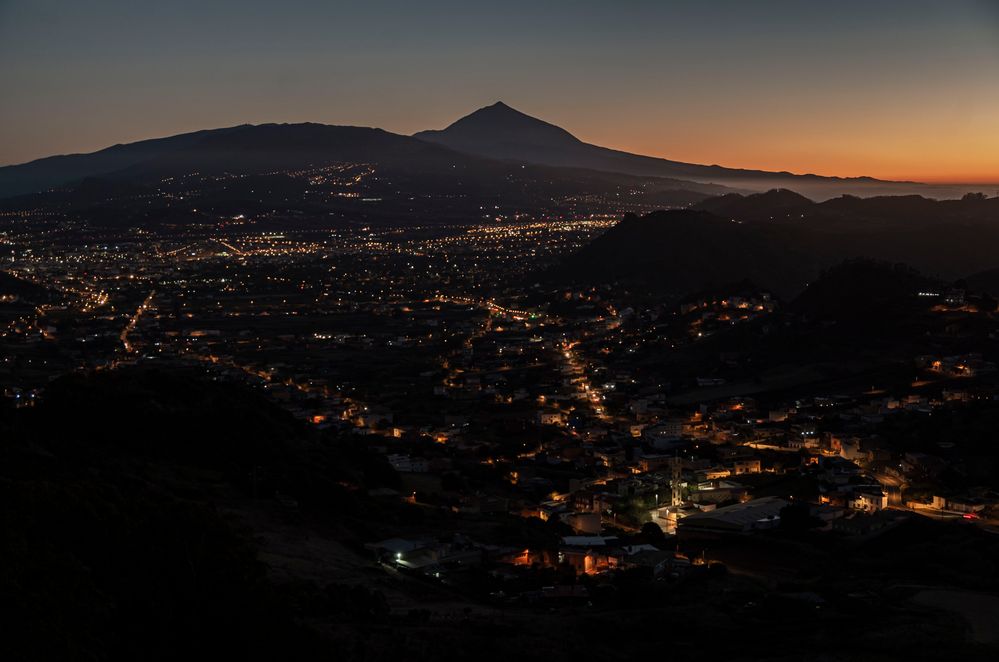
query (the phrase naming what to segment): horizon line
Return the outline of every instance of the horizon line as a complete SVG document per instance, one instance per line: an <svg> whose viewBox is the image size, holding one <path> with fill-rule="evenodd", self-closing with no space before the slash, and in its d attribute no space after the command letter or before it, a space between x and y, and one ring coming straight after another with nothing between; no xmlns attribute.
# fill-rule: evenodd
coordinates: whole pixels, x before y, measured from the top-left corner
<svg viewBox="0 0 999 662"><path fill-rule="evenodd" d="M633 155L701 166L740 170L757 171L770 174L787 174L793 176L811 176L844 179L861 179L866 178L887 183L908 184L930 186L959 186L964 187L987 186L999 186L999 175L987 175L997 179L959 178L932 176L852 174L827 174L814 171L797 171L784 168L776 169L759 166L726 165L716 162L681 161L674 157L660 154L630 151L625 148L588 142L577 137L581 142ZM25 161L0 164L0 168L18 167L53 158L91 155L112 148L147 141L168 138L186 134L235 128L274 125L298 125L311 124L335 127L347 127L379 130L405 137L414 138L415 134L428 129L423 129L412 134L403 133L376 126L352 124L338 124L320 121L306 120L302 121L247 121L208 128L199 128L169 133L149 135L145 137L119 140L88 151L65 152L36 157ZM564 127L523 112L500 100L474 110L445 125L444 128L477 111L497 105L502 105L524 115L567 131Z"/></svg>

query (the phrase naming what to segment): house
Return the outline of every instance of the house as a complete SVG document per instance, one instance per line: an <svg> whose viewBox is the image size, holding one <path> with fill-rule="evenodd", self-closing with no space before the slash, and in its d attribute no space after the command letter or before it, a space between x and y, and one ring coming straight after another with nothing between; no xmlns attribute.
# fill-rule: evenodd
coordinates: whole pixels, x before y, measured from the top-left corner
<svg viewBox="0 0 999 662"><path fill-rule="evenodd" d="M656 524L667 534L673 534L677 531L679 522L686 517L715 509L715 504L699 504L697 505L683 505L659 507L650 511L650 521Z"/></svg>
<svg viewBox="0 0 999 662"><path fill-rule="evenodd" d="M834 449L838 446L838 450L840 457L854 462L859 461L863 461L867 459L868 455L862 448L861 440L856 437L850 437L841 439L835 437L833 445Z"/></svg>
<svg viewBox="0 0 999 662"><path fill-rule="evenodd" d="M391 563L404 568L426 572L439 571L443 565L475 565L481 563L486 550L480 545L460 535L455 535L451 540L441 540L431 537L411 539L396 538L365 544L366 548L372 551L380 562Z"/></svg>
<svg viewBox="0 0 999 662"><path fill-rule="evenodd" d="M566 421L564 414L557 411L540 411L537 416L538 422L540 425L563 426L565 425Z"/></svg>
<svg viewBox="0 0 999 662"><path fill-rule="evenodd" d="M599 512L573 512L561 515L560 520L572 527L577 533L599 535L603 530L601 520L601 516Z"/></svg>
<svg viewBox="0 0 999 662"><path fill-rule="evenodd" d="M757 458L747 458L734 461L730 473L732 475L752 474L761 472L761 460Z"/></svg>
<svg viewBox="0 0 999 662"><path fill-rule="evenodd" d="M691 493L691 500L698 504L715 504L727 501L736 500L741 500L748 494L749 490L744 486L733 482L721 480L702 481L697 487L697 490Z"/></svg>
<svg viewBox="0 0 999 662"><path fill-rule="evenodd" d="M961 513L976 513L985 510L985 502L979 499L969 498L952 498L947 501L950 510Z"/></svg>
<svg viewBox="0 0 999 662"><path fill-rule="evenodd" d="M979 499L964 498L956 497L947 498L939 495L934 495L932 503L932 508L936 509L968 514L983 511L986 506L985 502Z"/></svg>
<svg viewBox="0 0 999 662"><path fill-rule="evenodd" d="M680 574L689 568L690 560L678 556L673 552L654 549L638 551L625 557L622 566L634 568L650 568L653 578L659 578L674 573Z"/></svg>
<svg viewBox="0 0 999 662"><path fill-rule="evenodd" d="M562 543L559 548L558 559L559 563L566 563L571 566L580 574L593 574L613 569L619 566L619 553L616 545L617 537L593 536L567 536L562 539Z"/></svg>
<svg viewBox="0 0 999 662"><path fill-rule="evenodd" d="M683 435L685 420L678 418L670 418L663 422L649 428L643 431L645 438L651 440L656 438L673 439L679 438Z"/></svg>
<svg viewBox="0 0 999 662"><path fill-rule="evenodd" d="M857 510L870 513L886 509L888 506L888 498L881 488L876 486L860 486L854 489L847 502L848 507L853 510Z"/></svg>
<svg viewBox="0 0 999 662"><path fill-rule="evenodd" d="M715 466L695 471L695 476L698 482L706 482L725 478L731 475L730 469L720 466Z"/></svg>

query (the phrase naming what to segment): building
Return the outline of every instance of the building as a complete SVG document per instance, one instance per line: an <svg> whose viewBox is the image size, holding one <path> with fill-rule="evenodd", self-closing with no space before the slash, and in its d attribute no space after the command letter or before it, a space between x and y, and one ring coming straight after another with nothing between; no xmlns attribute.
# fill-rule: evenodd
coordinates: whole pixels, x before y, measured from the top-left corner
<svg viewBox="0 0 999 662"><path fill-rule="evenodd" d="M757 458L748 458L734 461L731 470L731 475L736 475L760 473L761 471L761 460Z"/></svg>
<svg viewBox="0 0 999 662"><path fill-rule="evenodd" d="M600 513L596 512L574 512L565 514L559 517L562 521L572 527L574 531L583 534L600 534L603 530Z"/></svg>
<svg viewBox="0 0 999 662"><path fill-rule="evenodd" d="M777 497L766 497L742 503L688 515L677 522L680 533L694 533L737 534L748 533L755 530L773 528L780 524L780 511L790 502Z"/></svg>
<svg viewBox="0 0 999 662"><path fill-rule="evenodd" d="M387 459L394 470L401 473L426 473L429 469L429 464L428 459L398 454L387 455Z"/></svg>
<svg viewBox="0 0 999 662"><path fill-rule="evenodd" d="M540 425L563 426L565 425L565 416L561 412L553 411L543 411L538 413L538 421Z"/></svg>
<svg viewBox="0 0 999 662"><path fill-rule="evenodd" d="M853 510L857 510L870 513L886 509L888 506L888 497L880 488L866 486L857 488L853 491L847 503L848 507Z"/></svg>

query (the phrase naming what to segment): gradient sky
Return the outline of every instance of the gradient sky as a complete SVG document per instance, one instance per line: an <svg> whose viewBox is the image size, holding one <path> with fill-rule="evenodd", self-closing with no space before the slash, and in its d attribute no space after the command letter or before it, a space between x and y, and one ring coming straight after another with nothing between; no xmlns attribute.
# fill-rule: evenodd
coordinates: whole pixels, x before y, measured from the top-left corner
<svg viewBox="0 0 999 662"><path fill-rule="evenodd" d="M744 167L928 181L999 182L999 0L897 0L659 2L635 0L509 1L367 0L360 2L305 0L0 0L0 165L58 153L90 151L119 142L242 123L309 121L376 126L402 133L443 126L474 109L498 100L564 127L587 142L684 161Z"/></svg>

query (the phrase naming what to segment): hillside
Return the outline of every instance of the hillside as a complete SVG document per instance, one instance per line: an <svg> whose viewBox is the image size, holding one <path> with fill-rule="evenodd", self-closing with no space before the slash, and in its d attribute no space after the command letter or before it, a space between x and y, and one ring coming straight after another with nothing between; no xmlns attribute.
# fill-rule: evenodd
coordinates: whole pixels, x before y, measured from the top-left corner
<svg viewBox="0 0 999 662"><path fill-rule="evenodd" d="M327 527L343 529L372 506L359 502L357 487L391 483L396 475L384 461L347 441L334 446L254 392L205 380L194 373L135 370L65 377L53 383L43 404L24 410L0 410L0 493L6 505L1 516L6 542L0 549L0 592L17 605L2 648L17 659L95 659L106 660L200 658L209 655L247 659L320 659L330 654L314 632L303 626L288 596L273 582L258 555L258 544L240 522L255 522L245 514L268 509L278 493L297 501L299 517L320 517ZM329 599L339 599L331 587Z"/></svg>
<svg viewBox="0 0 999 662"><path fill-rule="evenodd" d="M118 171L192 145L214 133L231 131L242 127L233 127L225 129L205 130L167 137L116 145L91 153L53 156L39 159L23 164L0 167L0 198L32 193L91 177L97 177Z"/></svg>
<svg viewBox="0 0 999 662"><path fill-rule="evenodd" d="M725 218L752 222L780 220L793 220L800 217L802 212L815 206L813 201L793 191L785 189L773 189L764 193L745 195L734 193L711 198L694 205L694 208L704 210Z"/></svg>
<svg viewBox="0 0 999 662"><path fill-rule="evenodd" d="M575 254L567 258L556 272L559 278L581 279L587 282L619 282L624 286L648 290L672 297L681 297L694 291L748 279L762 287L784 295L790 295L804 287L810 276L818 271L813 257L793 249L793 245L799 243L790 231L779 235L771 230L732 222L704 211L675 210L654 213L643 217L627 216L617 225Z"/></svg>
<svg viewBox="0 0 999 662"><path fill-rule="evenodd" d="M685 204L727 191L722 187L665 178L641 177L569 167L534 166L526 169L517 165L459 152L424 141L372 128L305 123L249 125L200 132L118 146L92 154L57 157L0 169L0 198L7 198L6 206L17 208L36 204L38 191L53 189L40 203L93 204L109 197L127 198L131 189L137 196L147 192L137 187L170 188L172 181L183 179L186 188L204 189L223 177L236 187L235 177L283 175L302 176L307 172L335 166L373 165L388 192L405 191L407 197L445 194L452 198L507 196L506 202L531 204L574 195L616 195L619 186L650 193L664 204ZM379 197L387 191L376 190Z"/></svg>
<svg viewBox="0 0 999 662"><path fill-rule="evenodd" d="M519 164L463 154L438 145L376 129L308 124L269 124L208 132L120 169L61 183L51 190L0 199L0 211L68 214L90 225L115 226L183 225L216 222L219 217L264 215L336 223L339 218L351 222L397 223L401 221L465 222L523 215L565 215L643 211L692 204L729 189L677 180L574 168ZM17 168L0 172L0 185L6 175L17 177Z"/></svg>
<svg viewBox="0 0 999 662"><path fill-rule="evenodd" d="M617 280L678 297L697 290L746 278L784 297L793 297L823 269L856 257L909 265L930 277L950 281L994 267L999 244L999 198L938 201L917 196L860 198L843 197L817 204L792 191L776 190L747 196L731 194L702 201L691 210L659 212L640 218L630 217L566 260L558 273L565 278L585 283Z"/></svg>

